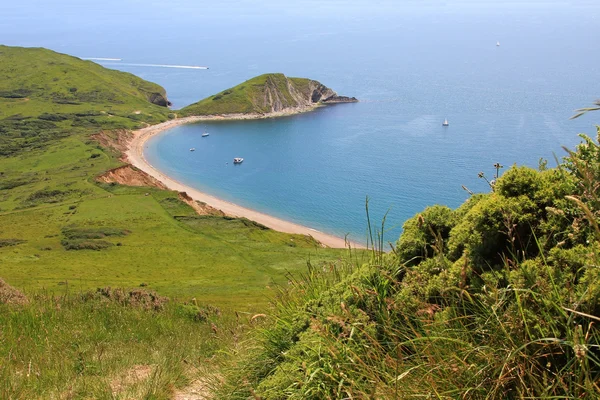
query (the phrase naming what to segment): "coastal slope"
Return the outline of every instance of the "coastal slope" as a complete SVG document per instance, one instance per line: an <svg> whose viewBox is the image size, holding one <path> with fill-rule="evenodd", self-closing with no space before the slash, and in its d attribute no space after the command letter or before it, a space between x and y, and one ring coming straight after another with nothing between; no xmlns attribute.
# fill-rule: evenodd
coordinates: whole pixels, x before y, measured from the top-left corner
<svg viewBox="0 0 600 400"><path fill-rule="evenodd" d="M179 111L180 116L193 116L231 114L268 114L289 111L302 111L310 109L320 104L348 102L358 102L356 98L352 97L338 96L336 92L317 81L304 78L292 78L280 73L271 73L260 75L184 108Z"/></svg>
<svg viewBox="0 0 600 400"><path fill-rule="evenodd" d="M119 128L134 129L167 120L170 111L165 89L158 85L144 80L131 74L105 68L95 63L42 48L9 47L0 45L0 155L5 156L38 148L57 138L69 136L91 129L115 129Z"/></svg>

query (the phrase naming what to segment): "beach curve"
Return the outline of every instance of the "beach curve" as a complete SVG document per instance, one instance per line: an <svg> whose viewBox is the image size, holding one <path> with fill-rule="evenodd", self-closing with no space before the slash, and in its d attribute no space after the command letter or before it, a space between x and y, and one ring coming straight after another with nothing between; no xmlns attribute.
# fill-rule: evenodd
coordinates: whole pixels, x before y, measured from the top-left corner
<svg viewBox="0 0 600 400"><path fill-rule="evenodd" d="M174 127L181 125L203 121L245 120L271 118L296 114L314 109L316 107L303 107L265 114L237 114L198 116L192 116L174 119L158 124L149 126L132 132L133 136L125 153L130 164L163 183L167 188L180 192L186 192L192 199L202 202L222 211L226 214L235 217L243 217L261 224L277 231L288 233L311 236L325 246L333 248L347 248L349 245L354 248L364 248L364 246L333 235L327 234L311 228L275 217L235 204L197 190L174 179L161 172L147 161L144 156L144 146L147 140L156 135Z"/></svg>

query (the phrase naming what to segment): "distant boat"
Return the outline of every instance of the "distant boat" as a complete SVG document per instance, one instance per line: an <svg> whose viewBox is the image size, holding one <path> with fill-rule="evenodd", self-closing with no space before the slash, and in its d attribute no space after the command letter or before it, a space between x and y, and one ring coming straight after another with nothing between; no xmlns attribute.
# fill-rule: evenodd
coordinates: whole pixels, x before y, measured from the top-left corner
<svg viewBox="0 0 600 400"><path fill-rule="evenodd" d="M210 135L209 134L208 132L204 132L202 135L202 137L206 137Z"/></svg>
<svg viewBox="0 0 600 400"><path fill-rule="evenodd" d="M447 119L445 119L442 125L445 126L449 126L449 123Z"/></svg>
<svg viewBox="0 0 600 400"><path fill-rule="evenodd" d="M233 163L236 164L241 164L244 160L243 158L239 158L237 157L233 159Z"/></svg>
<svg viewBox="0 0 600 400"><path fill-rule="evenodd" d="M191 152L195 151L195 148L190 148L189 151L191 151Z"/></svg>
<svg viewBox="0 0 600 400"><path fill-rule="evenodd" d="M500 46L500 42L498 40L496 46L499 47Z"/></svg>

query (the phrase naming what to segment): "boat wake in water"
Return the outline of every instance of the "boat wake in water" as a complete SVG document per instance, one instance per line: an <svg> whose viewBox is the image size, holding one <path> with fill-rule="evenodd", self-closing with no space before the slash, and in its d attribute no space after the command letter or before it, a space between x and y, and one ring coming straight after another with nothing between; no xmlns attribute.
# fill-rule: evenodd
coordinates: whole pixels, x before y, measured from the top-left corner
<svg viewBox="0 0 600 400"><path fill-rule="evenodd" d="M124 66L147 67L154 67L167 68L190 69L197 69L206 70L210 68L204 66L198 66L178 65L156 64L151 64L129 63L103 63L103 65L108 66ZM99 59L94 59L97 60L104 61Z"/></svg>

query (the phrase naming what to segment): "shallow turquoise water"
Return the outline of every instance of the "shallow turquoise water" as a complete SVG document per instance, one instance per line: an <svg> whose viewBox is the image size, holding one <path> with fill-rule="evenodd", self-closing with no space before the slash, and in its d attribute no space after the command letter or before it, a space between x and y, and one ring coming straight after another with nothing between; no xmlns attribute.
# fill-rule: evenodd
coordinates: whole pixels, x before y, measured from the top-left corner
<svg viewBox="0 0 600 400"><path fill-rule="evenodd" d="M536 165L540 157L553 160L553 153L563 156L561 145L575 146L578 132L594 133L600 113L569 121L574 109L591 104L600 94L600 55L595 38L600 14L600 7L590 2L484 2L413 3L352 1L321 2L305 0L289 4L270 1L227 1L211 4L181 0L166 3L107 0L100 5L85 5L69 0L59 0L49 8L37 0L25 0L16 4L0 4L0 36L5 44L42 46L84 57L118 57L129 63L209 65L208 71L110 65L164 85L177 108L268 71L316 79L344 95L357 96L362 102L324 108L311 113L277 120L228 122L178 127L148 142L147 157L164 171L187 184L237 203L338 235L349 233L354 240L363 240L366 231L365 198L369 195L373 220L379 221L389 209L387 239L396 240L403 222L429 204L440 203L455 207L468 197L461 184L476 192L489 189L476 175L482 170L491 177L494 163ZM243 164L234 167L230 161L237 156L246 158ZM205 128L211 133L207 139L199 137ZM451 122L448 128L440 126L445 117Z"/></svg>

